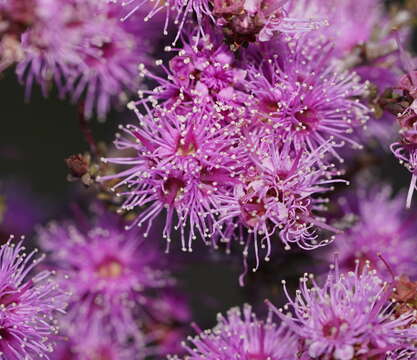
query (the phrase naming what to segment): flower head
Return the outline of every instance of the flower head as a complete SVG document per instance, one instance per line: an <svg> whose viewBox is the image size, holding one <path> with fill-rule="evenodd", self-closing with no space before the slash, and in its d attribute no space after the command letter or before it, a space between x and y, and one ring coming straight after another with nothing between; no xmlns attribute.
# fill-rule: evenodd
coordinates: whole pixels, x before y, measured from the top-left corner
<svg viewBox="0 0 417 360"><path fill-rule="evenodd" d="M358 100L364 93L365 87L355 73L339 69L332 61L334 55L331 43L312 36L304 36L299 39L290 40L279 44L278 48L272 50L272 56L268 55L260 62L259 66L250 65L247 74L246 89L252 94L253 100L252 108L256 111L258 126L264 125L275 139L291 139L297 150L305 149L312 150L330 140L349 143L356 147L360 147L353 136L354 129L366 123L369 116L369 110ZM335 156L341 159L333 150Z"/></svg>
<svg viewBox="0 0 417 360"><path fill-rule="evenodd" d="M340 272L337 260L335 266L331 269L323 286L319 286L311 276L305 275L300 279L300 287L297 291L296 296L293 300L284 287L289 303L283 308L291 309L293 313L284 314L281 310L274 309L276 313L289 328L296 333L300 340L302 359L325 359L348 360L359 358L367 359L380 358L395 358L395 354L413 349L412 341L416 335L416 328L409 327L415 318L413 312L408 312L398 317L393 316L395 308L389 299L392 295L392 285L381 280L376 271L371 269L369 263L360 269L359 260L354 272L344 273Z"/></svg>
<svg viewBox="0 0 417 360"><path fill-rule="evenodd" d="M258 320L250 305L244 305L243 309L233 308L228 311L227 316L218 315L217 324L212 330L201 331L198 336L190 340L192 346L186 346L186 349L189 354L186 358L192 360L236 360L240 359L251 360L262 360L273 359L288 360L293 359L296 351L296 339L294 335L284 327L279 326L273 322L269 315L266 321Z"/></svg>
<svg viewBox="0 0 417 360"><path fill-rule="evenodd" d="M211 123L218 123L222 125L242 122L249 115L245 105L248 97L242 86L243 81L247 72L241 68L237 59L234 54L224 43L223 38L217 31L207 30L204 37L200 39L193 45L193 39L197 33L192 29L183 35L183 48L166 47L166 50L172 51L177 54L169 61L169 69L162 65L162 61L157 61L157 64L161 65L166 74L166 79L149 72L143 65L141 75L157 81L158 85L151 91L138 91L141 99L134 103L137 107L152 105L152 111L154 115L163 116L167 111L180 115L199 113L208 118Z"/></svg>
<svg viewBox="0 0 417 360"><path fill-rule="evenodd" d="M116 5L109 5L105 12L98 15L90 12L89 16L96 16L95 21L86 22L83 30L84 34L82 39L76 44L80 60L77 66L76 72L70 79L68 86L73 101L78 102L84 95L84 111L87 117L91 116L95 109L99 117L103 119L116 99L125 103L128 92L132 92L138 87L139 81L137 65L142 62L149 62L147 54L151 47L150 40L152 32L136 17L120 23L119 18L121 11ZM149 40L144 38L140 39L145 33Z"/></svg>
<svg viewBox="0 0 417 360"><path fill-rule="evenodd" d="M143 116L138 113L140 126L130 125L121 128L127 137L118 136L115 143L118 149L134 151L132 157L103 159L108 162L129 166L119 174L102 177L101 181L124 177L113 189L122 188L118 195L127 197L121 210L130 210L147 206L129 227L140 226L147 222L146 237L155 217L165 209L166 213L166 221L163 231L164 238L170 243L172 228L180 229L183 251L191 250L193 241L198 233L204 237L213 234L214 215L220 196L230 190L234 183L238 167L244 165L239 163L239 155L233 131L226 128L220 130L209 123L208 119L192 113L185 116L176 116L170 112L160 117ZM186 240L185 228L188 223L190 225L189 236ZM177 215L178 223L174 225L174 215Z"/></svg>
<svg viewBox="0 0 417 360"><path fill-rule="evenodd" d="M74 102L82 102L85 117L90 117L95 111L100 118L104 118L112 104L118 101L126 101L126 93L136 88L138 83L137 64L148 60L146 52L150 49L149 42L138 37L145 33L152 34L142 21L133 18L124 22L120 21L121 6L115 4L99 5L92 1L62 1L36 0L33 5L36 18L21 35L21 46L23 54L17 65L17 73L21 81L25 83L28 97L34 83L39 83L46 96L52 82L56 85L62 97L70 93Z"/></svg>
<svg viewBox="0 0 417 360"><path fill-rule="evenodd" d="M14 244L12 235L8 242L2 245L0 249L0 305L2 310L0 314L0 358L9 360L36 359L47 356L53 349L53 340L57 335L58 328L52 319L59 312L63 312L65 307L66 294L60 290L57 284L51 277L51 272L45 271L39 273L31 278L27 276L43 258L35 258L36 250L26 254L22 241Z"/></svg>
<svg viewBox="0 0 417 360"><path fill-rule="evenodd" d="M65 286L72 294L71 302L68 310L68 314L63 320L65 327L70 327L73 322L86 321L91 318L99 317L107 326L111 326L119 336L127 335L140 338L141 334L136 323L137 316L146 313L145 309L149 300L147 295L156 290L173 284L167 274L159 269L160 259L158 251L145 245L138 232L125 232L123 221L115 216L105 213L97 213L97 218L90 225L87 218L81 217L79 223L52 223L47 227L39 230L39 239L44 249L51 252L50 260L66 274Z"/></svg>
<svg viewBox="0 0 417 360"><path fill-rule="evenodd" d="M354 224L342 234L337 235L329 254L336 248L340 261L340 266L347 270L353 270L355 266L355 259L359 259L362 264L366 261L370 261L373 266L387 279L392 276L378 256L382 256L390 265L395 274L406 274L410 276L416 274L417 270L415 263L417 259L415 255L416 251L414 236L414 217L404 213L403 201L401 195L392 198L392 191L390 187L386 186L375 190L362 188L354 194L340 201L345 214L345 219Z"/></svg>
<svg viewBox="0 0 417 360"><path fill-rule="evenodd" d="M44 96L48 91L51 83L55 83L60 95L63 96L66 92L65 80L72 75L73 68L79 60L76 44L83 38L83 28L90 9L89 2L69 1L65 2L44 0L37 0L32 2L35 19L27 29L21 34L21 46L24 55L17 65L16 70L19 79L26 85L26 97L30 96L34 82L41 86Z"/></svg>
<svg viewBox="0 0 417 360"><path fill-rule="evenodd" d="M242 226L254 235L247 238L244 253L246 257L249 246L254 245L257 262L255 270L258 266L258 247L260 242L262 248L267 248L265 260L269 260L273 236L278 234L286 249L290 249L291 244L296 244L304 249L312 249L328 244L330 240L320 240L315 228L321 228L333 232L339 231L326 224L324 219L320 218L317 213L326 209L327 198L319 197L333 188L330 184L344 181L331 178L341 173L335 170L333 163L326 165L323 161L329 148L329 143L310 153L302 150L295 151L290 141L278 144L264 137L261 133L247 138L247 142L242 147L248 155L249 159L245 168L239 175L239 182L235 186L233 192L223 197L219 208L220 222L224 226L223 234L230 234L235 227Z"/></svg>

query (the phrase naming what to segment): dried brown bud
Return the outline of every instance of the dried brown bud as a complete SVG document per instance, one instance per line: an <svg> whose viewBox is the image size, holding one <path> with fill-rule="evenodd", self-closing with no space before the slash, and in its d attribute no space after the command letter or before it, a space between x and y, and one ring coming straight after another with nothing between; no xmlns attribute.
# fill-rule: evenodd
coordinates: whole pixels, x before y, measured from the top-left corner
<svg viewBox="0 0 417 360"><path fill-rule="evenodd" d="M383 110L387 111L396 116L404 112L410 105L413 99L405 94L401 95L396 93L393 89L386 89L379 98L377 103Z"/></svg>
<svg viewBox="0 0 417 360"><path fill-rule="evenodd" d="M402 276L396 281L395 288L396 290L394 294L394 299L400 302L409 302L416 301L417 299L417 282L413 282L406 276Z"/></svg>
<svg viewBox="0 0 417 360"><path fill-rule="evenodd" d="M80 178L84 176L84 175L88 173L90 164L90 157L91 156L87 155L77 154L79 155L73 155L66 159L65 160L66 163L69 169L71 175L77 178Z"/></svg>
<svg viewBox="0 0 417 360"><path fill-rule="evenodd" d="M392 296L396 303L395 312L398 317L409 312L417 310L417 282L413 282L406 276L401 276L395 283L395 290Z"/></svg>

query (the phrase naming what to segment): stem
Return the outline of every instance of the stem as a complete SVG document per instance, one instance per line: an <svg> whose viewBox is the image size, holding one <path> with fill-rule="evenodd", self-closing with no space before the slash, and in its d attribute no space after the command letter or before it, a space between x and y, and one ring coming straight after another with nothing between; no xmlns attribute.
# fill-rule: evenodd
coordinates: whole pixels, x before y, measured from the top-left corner
<svg viewBox="0 0 417 360"><path fill-rule="evenodd" d="M93 136L93 134L89 124L84 114L84 105L82 102L79 106L79 122L80 128L84 136L84 138L88 144L90 148L90 150L94 156L97 156L97 145Z"/></svg>

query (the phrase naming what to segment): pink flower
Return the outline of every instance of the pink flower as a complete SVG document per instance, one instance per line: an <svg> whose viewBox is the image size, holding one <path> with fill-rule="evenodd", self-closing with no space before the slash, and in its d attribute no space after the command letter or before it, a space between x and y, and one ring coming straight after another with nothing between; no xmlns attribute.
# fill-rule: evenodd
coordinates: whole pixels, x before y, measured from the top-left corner
<svg viewBox="0 0 417 360"><path fill-rule="evenodd" d="M357 358L369 359L374 358L383 358L407 350L414 349L412 341L416 335L416 329L410 326L415 319L415 315L411 311L396 318L393 316L394 310L394 305L389 299L392 294L392 286L379 278L375 270L371 270L368 263L360 270L359 261L354 272L340 273L337 260L335 266L331 269L323 286L318 285L314 280L312 275L305 274L300 280L300 286L294 299L290 297L285 287L285 281L283 281L284 289L288 299L288 304L282 309L277 309L271 305L278 317L297 335L300 340L301 359L351 360ZM283 312L291 309L292 313Z"/></svg>
<svg viewBox="0 0 417 360"><path fill-rule="evenodd" d="M68 296L60 289L49 271L43 271L28 279L28 275L42 259L42 257L35 258L36 250L27 254L21 240L18 244L13 242L13 235L8 242L2 245L0 249L0 301L2 310L0 314L0 333L1 337L0 348L1 357L10 360L33 359L45 357L53 350L53 340L57 337L58 330L54 317L59 313L63 313Z"/></svg>
<svg viewBox="0 0 417 360"><path fill-rule="evenodd" d="M137 88L139 81L137 70L137 64L148 60L147 53L151 47L152 30L138 18L139 14L124 22L120 22L121 6L114 4L100 5L91 0L79 1L73 0L65 1L35 0L34 5L35 19L22 34L21 39L22 57L19 61L16 70L20 80L26 84L26 97L30 96L33 84L38 83L46 97L52 83L57 86L60 96L71 94L72 101L83 104L83 116L91 117L95 112L99 118L104 118L112 105L126 101L127 93ZM145 32L148 39L140 38Z"/></svg>
<svg viewBox="0 0 417 360"><path fill-rule="evenodd" d="M252 107L256 112L257 126L265 126L268 130L271 137L277 141L291 139L297 151L305 149L311 151L330 140L337 141L342 144L346 142L357 148L361 147L356 140L353 133L355 129L365 124L369 117L369 109L357 99L365 94L366 87L354 72L343 71L333 63L334 52L331 43L322 40L318 37L308 35L297 39L290 39L286 42L282 42L260 54L255 53L262 59L258 65L249 65L245 87L252 95L253 101ZM331 149L334 155L341 160L339 155Z"/></svg>
<svg viewBox="0 0 417 360"><path fill-rule="evenodd" d="M294 359L297 347L295 336L283 326L279 326L273 322L270 315L265 321L258 320L250 305L244 305L242 309L238 308L233 308L228 311L226 316L219 315L217 325L211 330L201 331L197 337L190 339L191 345L184 346L189 354L186 358L192 360L218 360L241 359L269 359L290 360Z"/></svg>
<svg viewBox="0 0 417 360"><path fill-rule="evenodd" d="M172 229L180 230L182 249L189 252L198 233L204 238L213 234L215 218L214 214L217 210L220 197L231 189L237 181L236 176L238 168L242 166L233 128L217 130L207 117L191 113L181 116L170 112L161 114L161 117L154 117L150 114L143 116L137 111L139 126L131 125L120 128L127 136L117 136L115 144L119 150L131 150L134 154L130 157L102 159L103 161L128 166L126 170L114 175L102 177L99 181L105 181L116 178L125 178L113 188L122 190L117 194L126 198L121 210L129 210L139 208L144 209L128 228L147 224L145 235L147 235L154 219L163 211L166 210L166 220L162 235L170 244ZM184 233L187 223L190 227L189 234ZM174 225L175 214L178 220Z"/></svg>
<svg viewBox="0 0 417 360"><path fill-rule="evenodd" d="M259 265L258 247L266 248L265 260L269 260L274 236L278 235L286 249L290 249L292 243L304 249L312 249L329 244L329 239L320 240L315 229L322 229L333 232L338 232L338 230L326 224L324 219L318 216L319 212L326 209L325 204L329 201L319 196L332 189L330 184L344 181L331 178L340 174L332 164L325 165L322 160L329 149L329 145L324 145L310 153L301 150L297 151L292 148L290 141L279 144L266 140L262 133L249 137L243 146L249 158L244 170L239 175L239 182L235 186L233 192L221 197L221 204L219 208L222 237L235 237L234 228L241 227L248 229L250 235L245 240L241 234L239 239L245 244L244 255L248 256L248 247L254 246L256 261L255 271Z"/></svg>
<svg viewBox="0 0 417 360"><path fill-rule="evenodd" d="M123 220L112 214L108 214L101 209L97 211L96 217L91 221L81 214L77 214L78 222L52 223L48 226L39 230L39 239L44 249L50 252L51 262L57 267L65 277L62 281L62 286L72 293L67 315L62 320L62 325L67 331L73 331L75 324L89 322L99 318L103 325L122 339L130 336L136 341L141 341L144 335L138 327L138 317L141 323L145 321L146 308L151 300L149 296L152 292L172 285L173 281L168 274L160 269L159 265L162 260L157 249L145 245L138 232L125 232Z"/></svg>

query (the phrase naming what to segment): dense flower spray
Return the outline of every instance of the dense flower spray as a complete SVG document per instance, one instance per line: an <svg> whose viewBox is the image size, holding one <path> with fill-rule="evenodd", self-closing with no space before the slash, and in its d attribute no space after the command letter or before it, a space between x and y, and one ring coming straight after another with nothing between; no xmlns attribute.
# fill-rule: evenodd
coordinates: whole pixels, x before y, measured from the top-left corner
<svg viewBox="0 0 417 360"><path fill-rule="evenodd" d="M226 316L218 315L217 324L212 330L199 331L199 336L190 339L191 345L184 345L189 355L184 358L194 360L200 360L257 359L272 359L289 360L293 359L297 348L296 337L286 328L278 325L272 321L270 313L266 321L259 320L253 312L251 306L245 304L242 310L239 308L233 308L228 311Z"/></svg>
<svg viewBox="0 0 417 360"><path fill-rule="evenodd" d="M160 224L167 251L177 238L183 251L192 252L195 240L231 252L237 244L243 247L244 278L248 270L250 251L255 255L253 271L259 269L260 259L271 260L276 243L288 250L294 247L309 251L333 243L339 255L322 285L307 273L302 277L294 299L283 282L287 303L279 310L271 304L265 321L257 318L249 305L232 309L210 330L195 328L198 334L182 345L187 360L417 360L417 296L414 216L404 213L398 196L391 198L390 188L361 189L340 202L342 219L329 222L336 209L328 196L350 182L343 179L368 166L366 157L379 158L362 130L377 118L384 121L369 128L376 137L376 128L390 136L389 118L384 111L391 107L400 127L400 139L391 146L393 153L413 173L407 200L408 208L417 182L417 77L416 64L395 41L394 28L404 37L409 31L401 26L411 20L408 11L387 13L379 0L0 0L0 71L13 65L28 94L36 83L46 95L53 84L61 95L78 104L81 122L95 114L103 119L114 104L127 103L137 121L119 127L113 149L92 145L91 155L72 155L67 161L73 179L81 179L84 185L101 190L99 196L117 215L99 206L91 219L75 210L73 221L52 224L39 230L39 242L51 256L50 265L59 268L58 287L47 270L25 281L35 264L34 253L25 254L23 246L11 240L0 248L0 340L0 358L6 360L49 358L53 360L127 360L160 357L178 350L178 343L191 316L186 302L173 286L171 272L151 231ZM71 294L67 314L54 321L52 314L63 309L66 296L59 288ZM347 146L368 150L358 159L353 160ZM406 75L395 81L401 53ZM0 201L0 214L9 222L7 210ZM347 174L336 166L347 160ZM137 91L138 98L129 102L131 91ZM58 345L56 353L48 355L55 341ZM265 291L256 283L258 296ZM274 322L273 311L281 322ZM170 36L168 45L162 34Z"/></svg>
<svg viewBox="0 0 417 360"><path fill-rule="evenodd" d="M179 219L177 226L183 232L189 220L191 229L187 246L182 234L183 249L191 250L191 242L196 237L194 226L202 237L211 236L216 246L218 238L229 241L239 223L229 220L239 214L241 206L248 208L244 203L263 202L253 190L243 196L255 181L261 184L264 176L274 178L274 166L285 167L292 188L282 192L285 199L273 203L282 209L272 208L262 215L260 221L249 221L251 231L265 235L270 248L270 236L279 228L286 246L293 241L305 247L314 247L320 243L311 231L314 224L330 230L321 219L314 219L310 212L319 209L325 200L306 198L315 193L331 189L322 187L320 181L338 174L329 160L328 152L342 160L335 150L346 142L361 147L351 136L353 129L365 123L368 118L368 109L358 100L365 92L365 85L361 84L354 73L344 72L331 64L332 48L329 43L306 36L299 40L291 37L275 45L267 54L279 53L252 65L246 60L258 58L260 54L252 49L241 60L224 45L216 32L211 32L192 46L186 41L183 49L170 61L167 80L154 75L143 68L143 74L160 83L153 91L140 91L141 100L130 104L140 121L140 127L130 125L123 129L129 137L119 135L115 143L119 150L134 150L137 156L129 158L108 158L103 161L130 166L119 174L102 177L102 181L124 178L117 186L121 189L118 194L127 197L122 209L128 210L149 204L132 225L140 225L146 221L149 225L165 206L169 212L163 234L168 240L175 209ZM271 167L260 165L265 159L254 159L254 153L269 154ZM311 190L300 190L301 196L294 195L296 177ZM246 225L254 210L244 209L240 220ZM212 172L215 167L216 178L210 173L214 188L207 184L207 171ZM298 212L302 201L310 214L301 216ZM286 145L268 146L263 143L266 138L271 143L278 140ZM191 159L195 163L193 171L182 163ZM303 171L309 173L312 166L318 168L301 181ZM181 189L192 189L188 184L198 185L199 192ZM268 204L272 206L273 195L267 193ZM208 154L205 143L214 145ZM191 39L196 32L191 32L184 40ZM287 165L278 164L278 159L284 159ZM288 205L289 201L298 201L297 205ZM197 128L191 134L190 126ZM283 182L281 170L279 181Z"/></svg>
<svg viewBox="0 0 417 360"><path fill-rule="evenodd" d="M58 336L58 328L54 318L59 312L63 313L66 305L67 295L59 288L57 282L51 277L52 273L48 271L41 272L28 279L29 274L43 258L41 257L35 258L36 250L26 254L22 241L16 242L12 235L8 242L2 245L0 249L0 304L2 309L0 319L0 358L10 360L47 358L49 353L53 350L53 345Z"/></svg>
<svg viewBox="0 0 417 360"><path fill-rule="evenodd" d="M367 187L362 187L354 193L349 193L346 197L339 199L344 216L342 220L347 227L343 234L337 235L332 247L328 250L329 258L333 256L335 250L339 254L339 266L345 270L355 270L355 259L359 259L363 266L367 260L388 280L392 275L378 256L382 256L390 265L395 274L412 276L416 274L417 269L415 265L417 259L416 252L414 216L404 211L403 197L401 193L392 198L392 188L382 185L371 190Z"/></svg>
<svg viewBox="0 0 417 360"><path fill-rule="evenodd" d="M415 320L414 312L409 311L395 317L395 302L389 301L393 294L393 283L384 282L367 262L362 268L358 261L354 272L343 273L339 269L337 258L335 264L330 271L323 286L318 285L311 275L305 274L300 280L300 286L294 299L288 293L283 280L284 288L289 303L279 310L269 304L278 316L300 338L300 359L326 359L349 360L357 358L370 359L378 358L401 359L399 354L410 353L415 353L416 328L410 326Z"/></svg>

